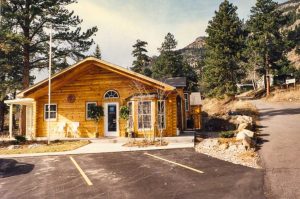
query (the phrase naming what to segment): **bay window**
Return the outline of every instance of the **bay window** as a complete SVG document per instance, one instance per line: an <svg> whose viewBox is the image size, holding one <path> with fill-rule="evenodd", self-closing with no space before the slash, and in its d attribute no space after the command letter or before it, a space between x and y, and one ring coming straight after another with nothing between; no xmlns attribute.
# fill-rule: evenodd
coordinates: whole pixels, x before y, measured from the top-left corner
<svg viewBox="0 0 300 199"><path fill-rule="evenodd" d="M151 129L152 125L151 127L151 101L141 101L143 102L138 102L138 128L141 129Z"/></svg>

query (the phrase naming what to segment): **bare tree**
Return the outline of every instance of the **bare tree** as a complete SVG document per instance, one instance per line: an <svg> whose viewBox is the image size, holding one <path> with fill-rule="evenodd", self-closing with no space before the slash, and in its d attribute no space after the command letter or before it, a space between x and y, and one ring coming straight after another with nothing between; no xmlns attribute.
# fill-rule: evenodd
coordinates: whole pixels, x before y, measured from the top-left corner
<svg viewBox="0 0 300 199"><path fill-rule="evenodd" d="M130 87L136 91L134 96L138 103L138 110L139 114L140 112L144 113L149 111L146 108L145 103L145 102L150 100L146 100L153 97L153 94L151 94L151 90L147 89L144 85L139 82L133 80L130 86ZM141 126L139 126L140 124L138 123L139 129L140 130L142 131L144 139L148 142L150 139L151 141L151 135L149 132L148 134L146 133L148 128L145 128L147 122L150 122L148 121L144 121L144 117L142 115L141 118ZM149 130L151 131L153 127L151 123L150 124L150 128ZM139 119L138 117L138 121L139 123ZM152 112L149 113L152 114ZM151 107L151 104L150 105Z"/></svg>
<svg viewBox="0 0 300 199"><path fill-rule="evenodd" d="M156 117L157 119L156 125L159 133L160 139L160 145L162 145L162 141L164 136L163 134L164 130L166 127L166 105L168 97L170 93L171 92L164 91L166 90L157 89L156 92L158 103L157 102L158 109Z"/></svg>

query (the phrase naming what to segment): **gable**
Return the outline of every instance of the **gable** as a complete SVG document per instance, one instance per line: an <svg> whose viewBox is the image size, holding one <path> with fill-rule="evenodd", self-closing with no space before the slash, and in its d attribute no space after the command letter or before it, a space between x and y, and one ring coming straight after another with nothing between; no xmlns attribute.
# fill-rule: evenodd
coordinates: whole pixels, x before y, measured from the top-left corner
<svg viewBox="0 0 300 199"><path fill-rule="evenodd" d="M98 59L90 57L74 65L67 68L56 74L52 76L51 81L52 81L51 86L51 90L55 90L63 86L69 82L71 82L77 79L84 74L93 67L97 67L102 69L119 75L123 77L127 77L128 78L146 85L159 89L169 91L175 90L175 88L169 85L145 76L126 69ZM36 98L40 96L46 95L48 91L48 79L46 79L38 83L23 91L18 94L18 97L31 97ZM101 73L97 75L102 75Z"/></svg>

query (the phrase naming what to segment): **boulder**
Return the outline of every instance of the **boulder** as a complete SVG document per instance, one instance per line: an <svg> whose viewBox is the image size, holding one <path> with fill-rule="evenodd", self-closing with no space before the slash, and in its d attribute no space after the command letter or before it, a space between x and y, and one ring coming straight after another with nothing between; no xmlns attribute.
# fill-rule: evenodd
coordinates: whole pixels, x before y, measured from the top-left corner
<svg viewBox="0 0 300 199"><path fill-rule="evenodd" d="M237 116L236 120L238 124L247 123L252 124L253 122L253 121L252 117L243 115L238 115L240 116Z"/></svg>
<svg viewBox="0 0 300 199"><path fill-rule="evenodd" d="M243 133L247 135L248 137L253 138L254 136L254 132L247 129L244 129L242 130L237 134L242 133Z"/></svg>
<svg viewBox="0 0 300 199"><path fill-rule="evenodd" d="M242 140L248 135L246 134L242 131L238 133L237 132L236 139L237 140Z"/></svg>
<svg viewBox="0 0 300 199"><path fill-rule="evenodd" d="M242 130L246 129L250 130L252 128L252 124L248 123L242 123L240 124L239 124L238 128L238 132L242 131Z"/></svg>
<svg viewBox="0 0 300 199"><path fill-rule="evenodd" d="M251 138L247 136L242 140L243 145L245 148L247 150L251 148Z"/></svg>

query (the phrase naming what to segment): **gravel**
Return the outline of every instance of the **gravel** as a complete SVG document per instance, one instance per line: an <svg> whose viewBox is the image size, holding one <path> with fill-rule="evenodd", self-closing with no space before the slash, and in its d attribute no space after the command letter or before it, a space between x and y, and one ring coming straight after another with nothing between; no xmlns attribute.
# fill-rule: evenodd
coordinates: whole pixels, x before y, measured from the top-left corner
<svg viewBox="0 0 300 199"><path fill-rule="evenodd" d="M224 142L224 138L222 142L220 142L218 138L207 138L209 139L205 139L201 142L195 147L196 151L207 155L216 158L236 164L237 164L253 168L260 168L262 167L258 164L259 160L259 156L255 150L255 149L250 148L252 149L246 150L245 148L242 144L242 142L237 141L231 142L231 139L228 139L228 142Z"/></svg>

